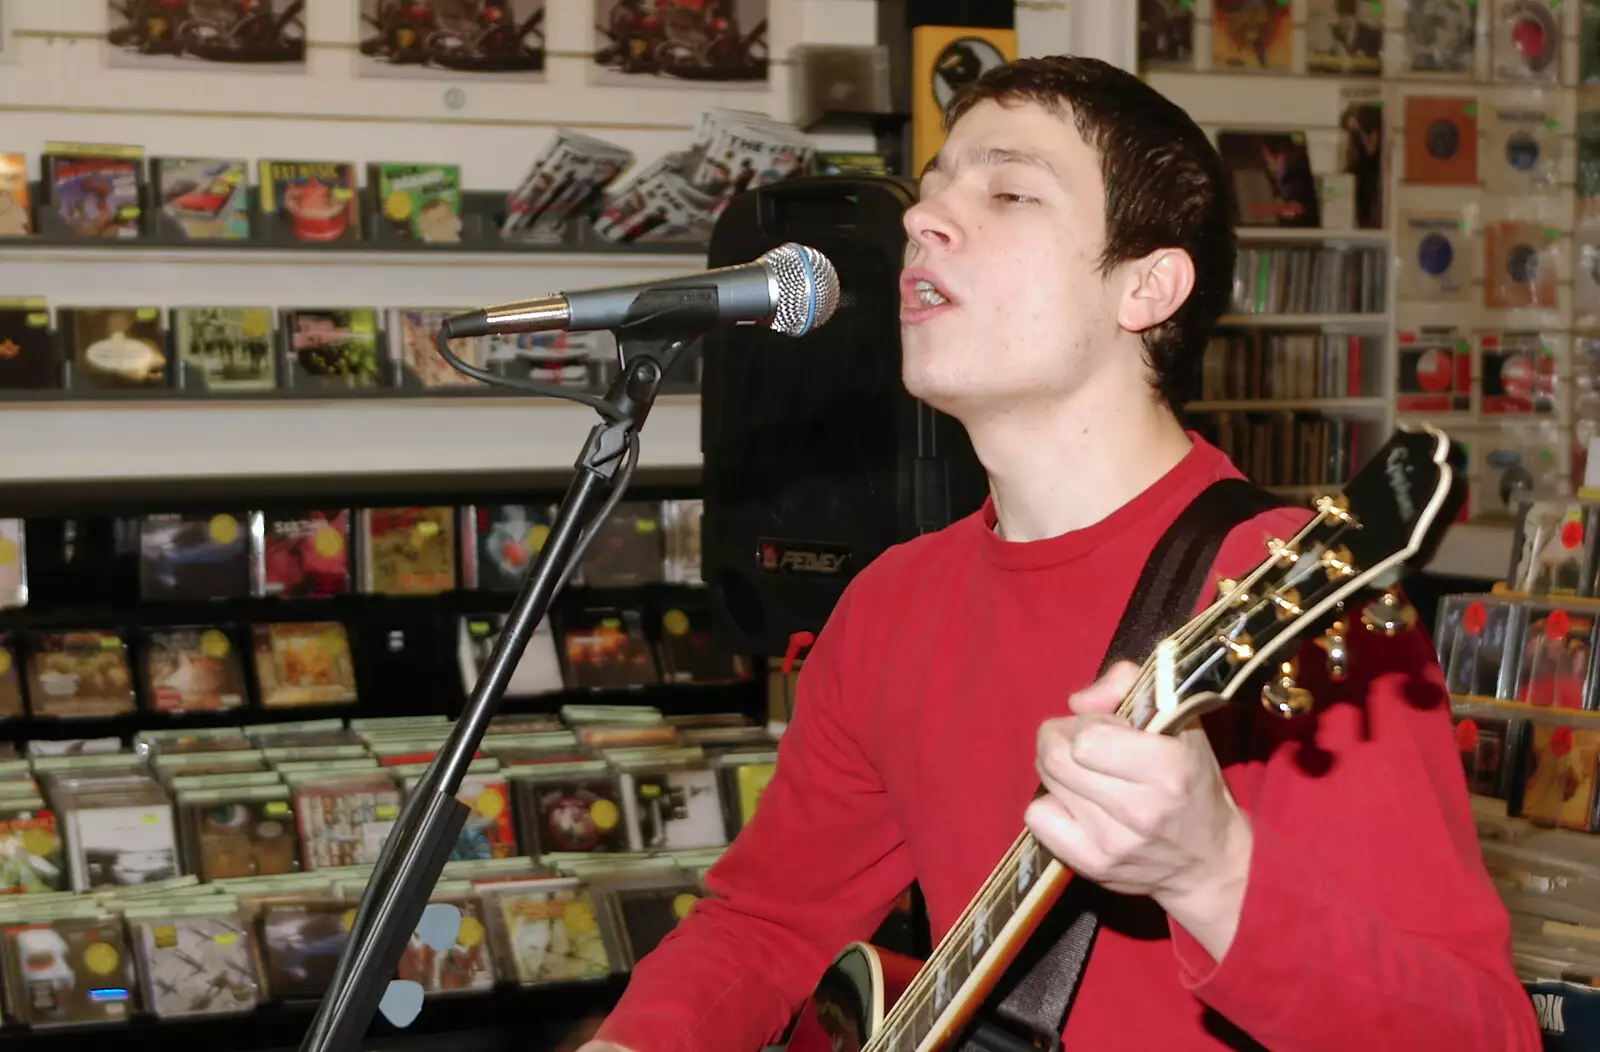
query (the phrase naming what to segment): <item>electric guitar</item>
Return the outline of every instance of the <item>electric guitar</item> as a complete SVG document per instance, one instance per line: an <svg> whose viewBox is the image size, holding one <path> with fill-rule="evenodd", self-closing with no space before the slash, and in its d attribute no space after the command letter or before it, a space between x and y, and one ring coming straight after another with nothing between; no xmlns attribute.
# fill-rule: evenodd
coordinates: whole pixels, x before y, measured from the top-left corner
<svg viewBox="0 0 1600 1052"><path fill-rule="evenodd" d="M1248 683L1262 683L1258 697L1270 711L1289 719L1312 709L1313 698L1295 683L1296 661L1289 644L1320 629L1332 678L1344 676L1347 632L1365 630L1393 634L1411 625L1415 615L1391 590L1413 565L1424 561L1457 508L1461 495L1460 452L1447 435L1428 425L1402 426L1339 494L1317 498L1310 521L1295 536L1266 542L1268 557L1242 579L1219 581L1217 600L1158 645L1118 710L1133 726L1150 733L1176 733L1206 713L1231 703ZM838 954L794 1024L788 1052L932 1052L958 1048L986 1014L986 1002L1074 876L1024 829L925 963L855 942ZM1371 600L1352 616L1352 599Z"/></svg>

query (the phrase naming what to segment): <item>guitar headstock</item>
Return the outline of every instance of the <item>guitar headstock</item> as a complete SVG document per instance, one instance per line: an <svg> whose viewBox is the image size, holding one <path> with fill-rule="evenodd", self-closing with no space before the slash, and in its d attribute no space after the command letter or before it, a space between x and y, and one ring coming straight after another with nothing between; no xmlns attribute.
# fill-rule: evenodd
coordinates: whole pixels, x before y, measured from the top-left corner
<svg viewBox="0 0 1600 1052"><path fill-rule="evenodd" d="M1167 639L1145 673L1157 675L1156 696L1142 704L1135 723L1158 732L1226 702L1259 671L1269 673L1261 694L1263 703L1286 718L1309 709L1311 697L1294 683L1298 671L1291 643L1326 626L1321 640L1333 679L1343 677L1347 636L1360 631L1399 632L1415 621L1415 612L1387 590L1428 557L1461 501L1464 458L1460 448L1434 426L1403 425L1340 491L1315 498L1312 518L1294 535L1267 541L1267 557L1242 579L1219 581L1217 597L1210 607ZM1355 599L1371 599L1353 618L1346 612ZM1161 672L1170 667L1170 682Z"/></svg>

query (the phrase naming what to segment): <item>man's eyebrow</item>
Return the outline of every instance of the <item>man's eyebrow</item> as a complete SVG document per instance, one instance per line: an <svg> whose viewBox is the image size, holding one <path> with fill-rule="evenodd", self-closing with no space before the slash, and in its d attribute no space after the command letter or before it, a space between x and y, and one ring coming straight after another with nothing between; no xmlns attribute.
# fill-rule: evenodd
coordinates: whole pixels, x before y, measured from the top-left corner
<svg viewBox="0 0 1600 1052"><path fill-rule="evenodd" d="M999 166L1011 164L1023 165L1038 168L1053 176L1057 174L1053 165L1041 154L1028 150L1000 147L984 147L967 153L967 157L970 163L980 166ZM937 153L925 165L919 178L942 169Z"/></svg>

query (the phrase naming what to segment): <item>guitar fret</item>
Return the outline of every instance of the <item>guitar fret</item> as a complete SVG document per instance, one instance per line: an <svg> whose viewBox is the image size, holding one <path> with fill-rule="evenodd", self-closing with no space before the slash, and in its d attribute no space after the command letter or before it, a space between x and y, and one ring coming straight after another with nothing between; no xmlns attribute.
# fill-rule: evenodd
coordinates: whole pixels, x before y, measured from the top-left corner
<svg viewBox="0 0 1600 1052"><path fill-rule="evenodd" d="M971 924L972 930L970 945L969 958L974 967L988 946L991 936L989 929L989 908L987 902L979 902L974 908Z"/></svg>

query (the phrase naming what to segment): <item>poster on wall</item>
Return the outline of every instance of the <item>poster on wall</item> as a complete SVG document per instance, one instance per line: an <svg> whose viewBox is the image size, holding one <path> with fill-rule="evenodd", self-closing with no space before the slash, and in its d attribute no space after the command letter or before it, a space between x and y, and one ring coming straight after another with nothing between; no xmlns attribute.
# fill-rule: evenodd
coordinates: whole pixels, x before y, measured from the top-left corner
<svg viewBox="0 0 1600 1052"><path fill-rule="evenodd" d="M114 68L171 70L194 69L304 72L306 57L305 22L306 0L107 0L107 63Z"/></svg>
<svg viewBox="0 0 1600 1052"><path fill-rule="evenodd" d="M594 0L595 47L591 80L594 84L630 85L648 84L740 88L764 87L768 78L768 0Z"/></svg>
<svg viewBox="0 0 1600 1052"><path fill-rule="evenodd" d="M362 76L425 79L516 79L524 82L545 80L545 14L548 0L358 0L359 36L358 74Z"/></svg>

